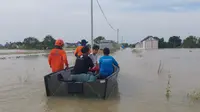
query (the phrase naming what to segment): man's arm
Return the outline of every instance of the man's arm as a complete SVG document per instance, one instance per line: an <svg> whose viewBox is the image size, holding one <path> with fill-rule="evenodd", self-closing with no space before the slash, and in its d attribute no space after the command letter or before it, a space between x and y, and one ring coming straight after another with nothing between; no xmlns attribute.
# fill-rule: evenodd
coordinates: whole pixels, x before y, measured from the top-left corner
<svg viewBox="0 0 200 112"><path fill-rule="evenodd" d="M51 58L52 60L51 55L51 51L48 57L48 61L50 68L51 66Z"/></svg>
<svg viewBox="0 0 200 112"><path fill-rule="evenodd" d="M92 54L89 54L88 57L90 57L92 60Z"/></svg>
<svg viewBox="0 0 200 112"><path fill-rule="evenodd" d="M117 61L112 57L113 63L115 66L119 67L119 65Z"/></svg>
<svg viewBox="0 0 200 112"><path fill-rule="evenodd" d="M99 62L99 68L101 68L102 59L100 57Z"/></svg>
<svg viewBox="0 0 200 112"><path fill-rule="evenodd" d="M92 59L89 57L88 56L89 66L89 67L93 68L94 66Z"/></svg>
<svg viewBox="0 0 200 112"><path fill-rule="evenodd" d="M77 58L78 54L78 46L75 50L74 54Z"/></svg>
<svg viewBox="0 0 200 112"><path fill-rule="evenodd" d="M62 56L64 64L65 64L66 68L68 68L69 67L67 57L66 52L63 50Z"/></svg>

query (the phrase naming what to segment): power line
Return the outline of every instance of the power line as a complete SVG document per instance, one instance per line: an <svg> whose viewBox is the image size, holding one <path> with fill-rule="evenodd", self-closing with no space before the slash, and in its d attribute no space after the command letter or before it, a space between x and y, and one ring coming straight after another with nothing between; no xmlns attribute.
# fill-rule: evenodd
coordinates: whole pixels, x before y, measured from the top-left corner
<svg viewBox="0 0 200 112"><path fill-rule="evenodd" d="M115 31L118 31L115 29L114 28L109 22L101 6L98 0L96 0L99 7L106 21L111 28L112 29Z"/></svg>

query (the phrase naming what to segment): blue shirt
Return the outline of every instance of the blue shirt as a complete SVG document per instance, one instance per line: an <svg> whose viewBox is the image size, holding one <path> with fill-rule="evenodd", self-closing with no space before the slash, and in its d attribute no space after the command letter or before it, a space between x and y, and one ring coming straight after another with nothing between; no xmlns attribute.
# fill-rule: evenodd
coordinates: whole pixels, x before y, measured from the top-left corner
<svg viewBox="0 0 200 112"><path fill-rule="evenodd" d="M112 74L114 71L113 64L118 67L119 67L117 61L111 56L102 56L99 61L100 73L100 75L104 76L108 76Z"/></svg>

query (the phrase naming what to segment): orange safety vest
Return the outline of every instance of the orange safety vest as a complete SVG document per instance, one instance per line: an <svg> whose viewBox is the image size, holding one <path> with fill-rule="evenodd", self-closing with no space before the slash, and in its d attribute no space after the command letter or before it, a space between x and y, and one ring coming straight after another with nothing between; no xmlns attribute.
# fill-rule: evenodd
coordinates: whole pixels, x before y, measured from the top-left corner
<svg viewBox="0 0 200 112"><path fill-rule="evenodd" d="M78 46L75 51L74 54L75 56L77 53L77 56L81 56L83 53L82 54L81 49L85 46ZM89 52L90 53L91 53L90 49Z"/></svg>
<svg viewBox="0 0 200 112"><path fill-rule="evenodd" d="M52 69L52 72L55 72L60 71L64 69L64 65L68 67L68 63L67 56L65 51L61 49L52 49L50 52L49 57L48 55L48 60L49 64Z"/></svg>

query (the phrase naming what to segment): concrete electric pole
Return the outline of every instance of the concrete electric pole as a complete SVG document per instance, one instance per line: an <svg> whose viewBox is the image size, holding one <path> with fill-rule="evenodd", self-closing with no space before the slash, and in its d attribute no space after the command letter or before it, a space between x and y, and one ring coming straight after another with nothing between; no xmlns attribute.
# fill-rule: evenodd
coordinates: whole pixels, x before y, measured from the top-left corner
<svg viewBox="0 0 200 112"><path fill-rule="evenodd" d="M119 45L119 29L117 29L117 42Z"/></svg>
<svg viewBox="0 0 200 112"><path fill-rule="evenodd" d="M93 34L93 0L91 0L91 49L93 46L93 41L94 43Z"/></svg>

